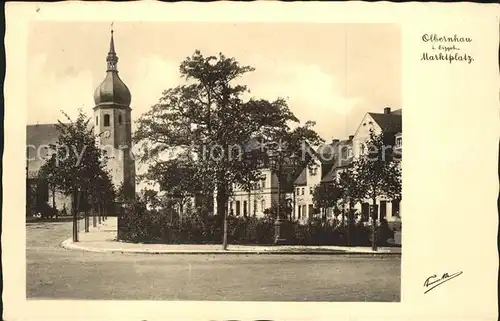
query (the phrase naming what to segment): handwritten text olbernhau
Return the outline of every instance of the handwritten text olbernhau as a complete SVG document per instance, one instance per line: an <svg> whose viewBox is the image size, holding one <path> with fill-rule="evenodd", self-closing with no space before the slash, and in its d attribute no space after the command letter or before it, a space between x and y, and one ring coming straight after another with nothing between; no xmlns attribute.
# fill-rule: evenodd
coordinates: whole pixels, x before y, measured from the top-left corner
<svg viewBox="0 0 500 321"><path fill-rule="evenodd" d="M467 44L470 44L473 40L469 37L465 37L457 35L449 36L442 36L435 34L424 34L422 37L422 41L429 44L429 51L423 52L421 61L429 61L433 62L438 61L448 61L450 64L455 62L471 64L475 59L469 54L463 51Z"/></svg>

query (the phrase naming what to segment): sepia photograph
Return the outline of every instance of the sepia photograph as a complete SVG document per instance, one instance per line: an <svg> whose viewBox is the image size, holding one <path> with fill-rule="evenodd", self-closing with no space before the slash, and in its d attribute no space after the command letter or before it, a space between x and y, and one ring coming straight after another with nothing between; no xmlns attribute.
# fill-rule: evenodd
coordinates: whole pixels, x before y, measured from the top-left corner
<svg viewBox="0 0 500 321"><path fill-rule="evenodd" d="M110 22L35 22L29 25L27 81L29 89L26 134L26 294L28 299L294 301L343 301L400 302L401 285L402 196L401 191L402 121L401 76L401 26L394 24L214 23Z"/></svg>
<svg viewBox="0 0 500 321"><path fill-rule="evenodd" d="M2 236L3 320L200 320L496 320L498 313L498 134L500 129L498 55L498 5L421 3L303 2L256 1L252 2L76 2L6 4L4 110Z"/></svg>

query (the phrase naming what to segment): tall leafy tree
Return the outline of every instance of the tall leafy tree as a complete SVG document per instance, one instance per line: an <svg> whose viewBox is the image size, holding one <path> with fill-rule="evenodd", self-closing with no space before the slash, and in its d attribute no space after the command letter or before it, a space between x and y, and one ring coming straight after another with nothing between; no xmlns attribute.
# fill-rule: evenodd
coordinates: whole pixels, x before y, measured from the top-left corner
<svg viewBox="0 0 500 321"><path fill-rule="evenodd" d="M323 220L326 220L326 209L334 207L337 203L341 196L341 191L337 183L323 183L315 186L313 193L313 203L316 208L321 209L322 213Z"/></svg>
<svg viewBox="0 0 500 321"><path fill-rule="evenodd" d="M202 183L203 194L210 195L216 190L217 214L226 217L227 213L227 203L233 187L238 181L241 172L255 169L258 164L242 162L244 151L242 144L260 135L270 138L290 131L289 123L298 123L298 120L289 109L285 100L279 98L274 101L251 98L245 98L249 92L246 86L237 83L243 75L254 70L253 67L242 65L233 58L229 58L221 53L217 56L203 56L200 51L195 51L193 55L185 59L180 65L179 72L187 83L165 90L158 103L138 119L138 128L134 136L135 142L143 146L145 153L140 157L140 162L153 163L167 150L182 150L194 155L195 175ZM226 244L223 240L224 248Z"/></svg>
<svg viewBox="0 0 500 321"><path fill-rule="evenodd" d="M182 216L184 211L184 207L187 203L201 188L199 181L195 178L196 170L195 164L185 159L172 159L165 161L159 161L149 167L147 172L142 178L146 180L156 182L159 184L161 190L166 192L166 196L176 201L179 211L179 215Z"/></svg>
<svg viewBox="0 0 500 321"><path fill-rule="evenodd" d="M369 137L366 142L367 152L355 161L355 168L358 184L363 187L363 197L372 200L372 246L373 250L377 249L376 237L377 221L377 208L376 203L377 197L384 196L391 198L399 198L401 193L401 171L398 161L394 158L393 141L393 135L382 133L378 135L371 129Z"/></svg>
<svg viewBox="0 0 500 321"><path fill-rule="evenodd" d="M53 152L50 161L56 166L52 166L50 174L55 185L58 190L71 197L72 201L73 229L73 240L78 242L77 213L78 210L77 205L82 202L79 196L92 194L92 190L95 188L96 178L105 168L105 160L104 156L97 146L93 131L89 124L90 119L80 109L77 117L74 122L67 114L63 113L67 121L64 123L60 121L56 124L60 134L57 143L50 146Z"/></svg>
<svg viewBox="0 0 500 321"><path fill-rule="evenodd" d="M337 184L341 193L340 198L341 203L347 206L347 221L348 231L347 235L348 239L348 244L351 245L352 233L354 223L355 219L354 214L354 208L355 204L362 200L366 193L364 185L360 184L353 166L350 166L342 171L339 175Z"/></svg>

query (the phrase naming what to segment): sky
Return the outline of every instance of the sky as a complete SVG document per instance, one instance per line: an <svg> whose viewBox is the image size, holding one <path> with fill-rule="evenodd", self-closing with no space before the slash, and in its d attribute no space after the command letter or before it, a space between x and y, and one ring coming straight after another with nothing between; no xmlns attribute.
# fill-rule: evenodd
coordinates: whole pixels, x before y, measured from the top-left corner
<svg viewBox="0 0 500 321"><path fill-rule="evenodd" d="M115 49L119 58L118 67L120 78L126 83L132 94L132 119L136 120L158 101L163 90L182 84L178 68L182 61L199 49L204 56L222 54L234 58L242 64L254 67L255 71L244 76L240 81L249 87L252 96L273 100L279 97L286 98L290 108L302 123L311 120L316 122L316 130L325 141L337 138L344 139L354 134L365 112L382 112L384 107L401 108L401 33L400 26L385 24L240 23L162 22L114 22ZM106 57L109 47L111 22L34 22L30 27L27 64L28 124L54 123L63 118L61 109L74 118L81 107L90 117L94 106L93 92L105 77Z"/></svg>

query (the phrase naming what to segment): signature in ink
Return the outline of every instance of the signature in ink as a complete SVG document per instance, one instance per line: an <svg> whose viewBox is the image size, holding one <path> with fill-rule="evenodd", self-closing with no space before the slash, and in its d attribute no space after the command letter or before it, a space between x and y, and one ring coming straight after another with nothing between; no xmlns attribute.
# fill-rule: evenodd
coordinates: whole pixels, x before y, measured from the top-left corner
<svg viewBox="0 0 500 321"><path fill-rule="evenodd" d="M460 271L453 274L444 273L440 278L437 277L439 276L435 274L427 278L425 282L424 283L424 287L428 288L427 289L424 293L424 294L428 292L442 284L450 280L459 276L464 272Z"/></svg>

